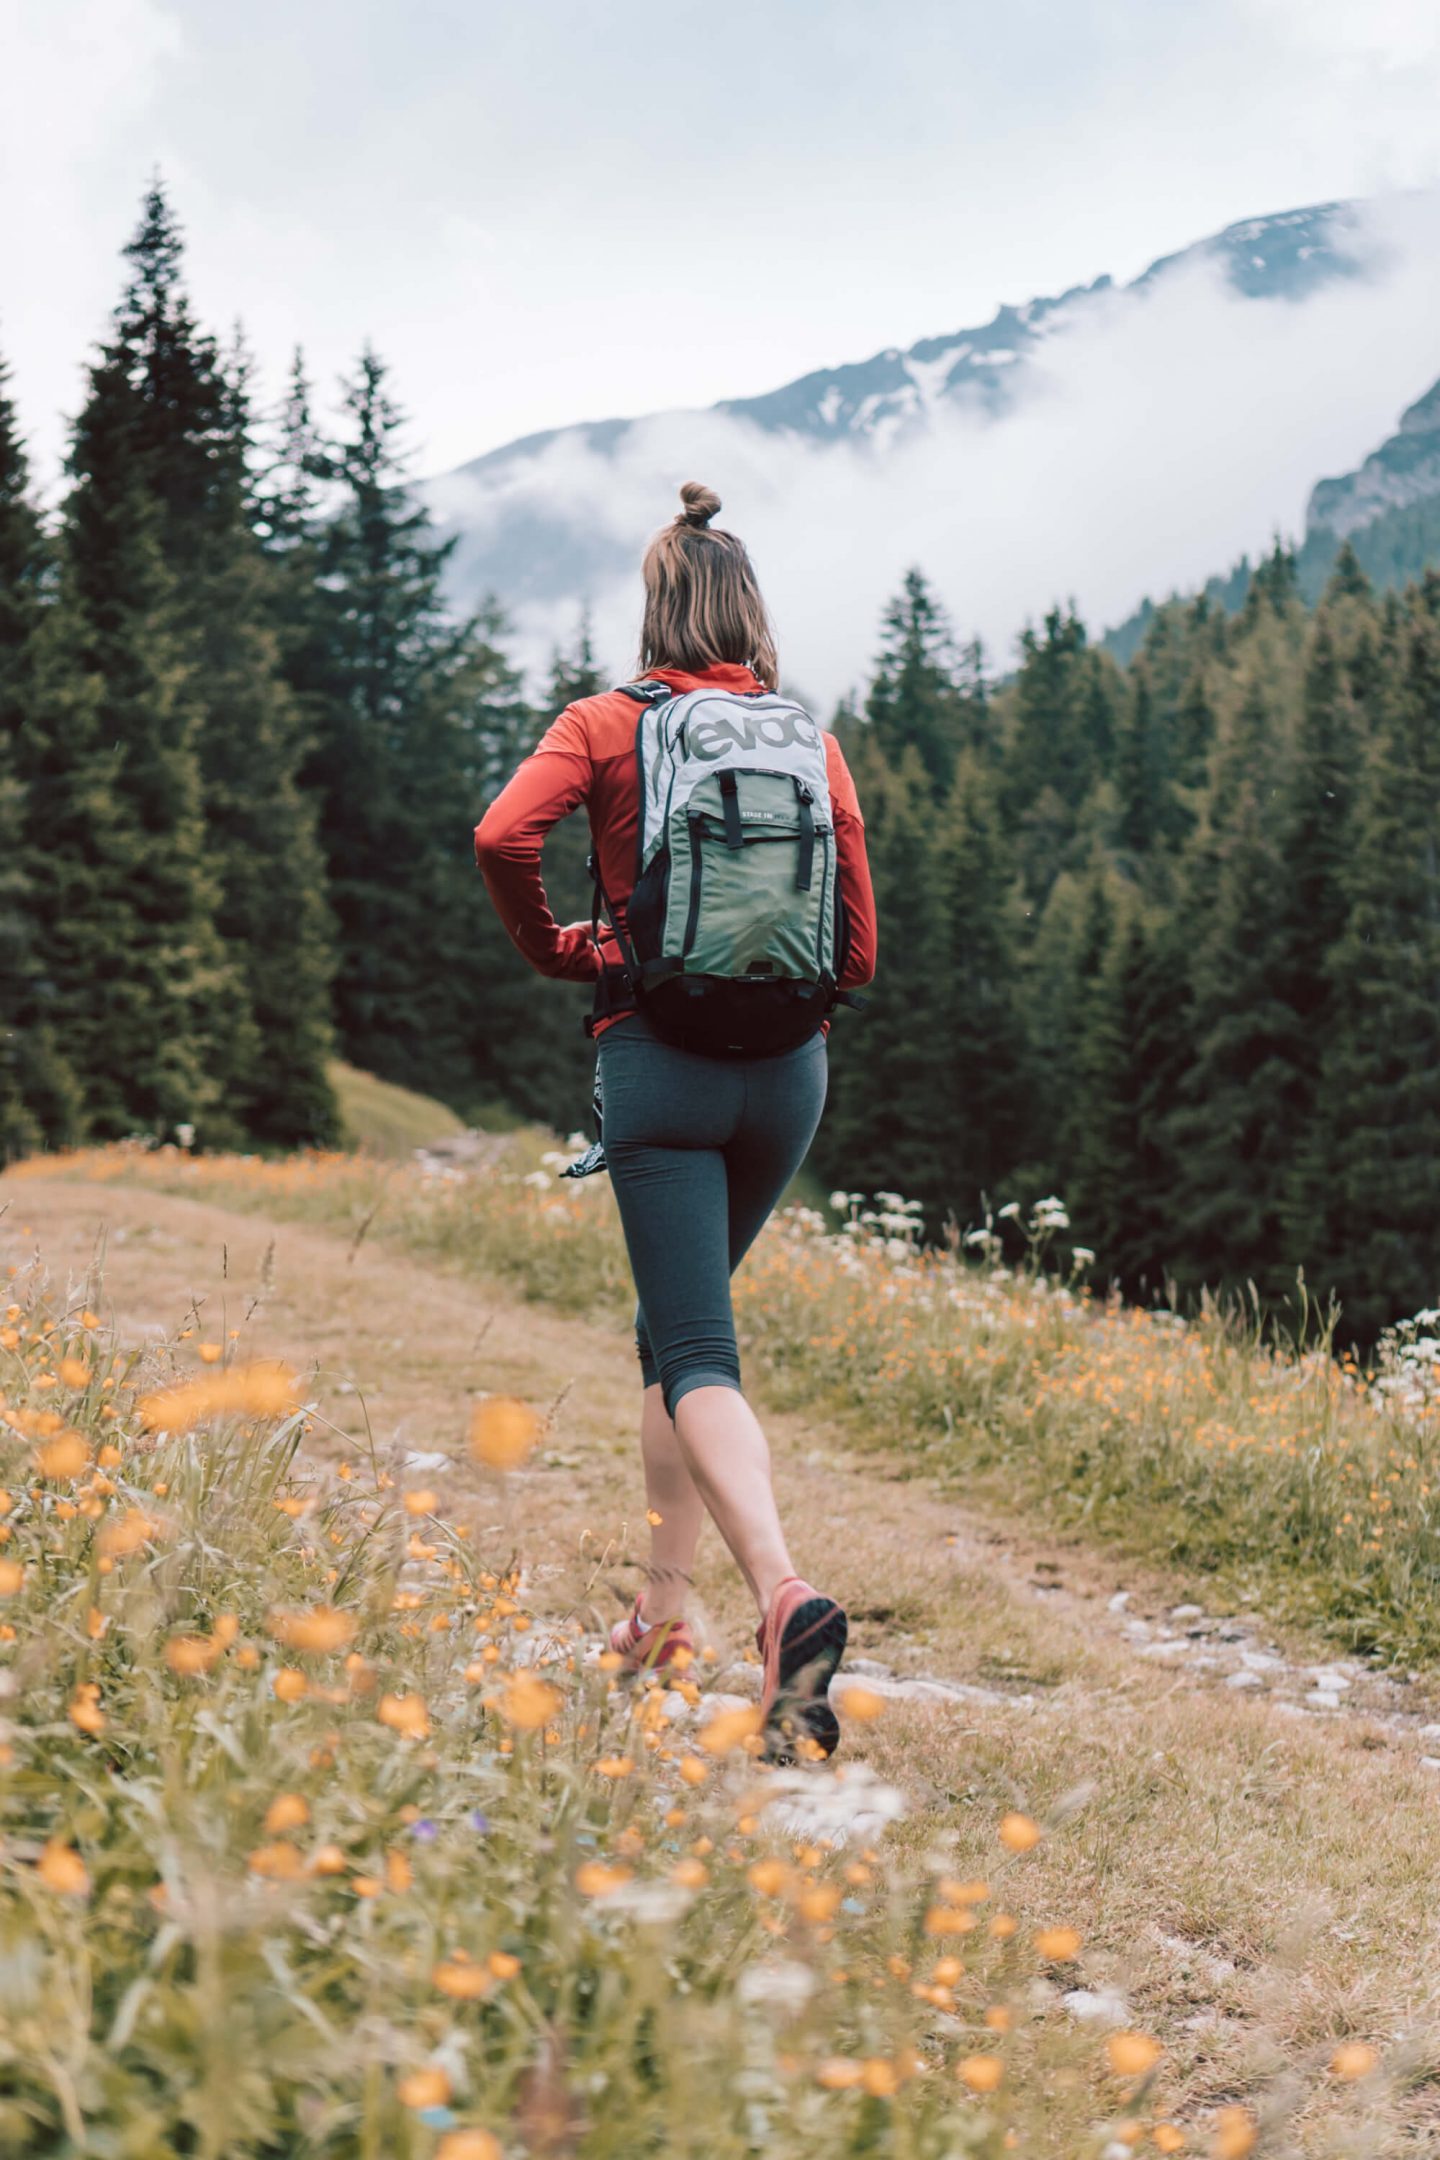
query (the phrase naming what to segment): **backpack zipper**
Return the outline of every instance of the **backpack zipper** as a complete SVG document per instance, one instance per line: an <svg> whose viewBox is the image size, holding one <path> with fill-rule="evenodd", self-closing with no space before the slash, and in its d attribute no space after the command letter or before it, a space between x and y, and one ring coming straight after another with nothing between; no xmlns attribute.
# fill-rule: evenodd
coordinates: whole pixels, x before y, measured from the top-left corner
<svg viewBox="0 0 1440 2160"><path fill-rule="evenodd" d="M823 839L821 895L816 953L817 959L817 973L824 979L823 953L826 912L829 902L832 830L827 827L822 834L817 828L817 839Z"/></svg>
<svg viewBox="0 0 1440 2160"><path fill-rule="evenodd" d="M701 853L697 828L700 819L692 816L689 820L690 834L691 877L687 916L682 943L681 959L686 958L693 948L698 927L698 917L701 901Z"/></svg>

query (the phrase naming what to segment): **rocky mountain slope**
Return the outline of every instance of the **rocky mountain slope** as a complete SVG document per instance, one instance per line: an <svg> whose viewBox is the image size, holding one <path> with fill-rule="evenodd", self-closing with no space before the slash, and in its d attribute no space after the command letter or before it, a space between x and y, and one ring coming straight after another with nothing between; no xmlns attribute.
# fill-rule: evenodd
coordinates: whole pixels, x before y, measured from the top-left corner
<svg viewBox="0 0 1440 2160"><path fill-rule="evenodd" d="M922 564L963 627L1005 648L1024 620L1072 593L1092 619L1116 621L1146 592L1199 583L1214 564L1295 525L1316 473L1352 463L1440 361L1440 259L1432 245L1440 202L1387 219L1365 204L1329 203L1247 220L1157 261L1128 285L1106 278L998 310L988 322L808 374L769 393L693 411L586 422L514 441L424 485L440 527L456 541L452 590L459 605L492 593L513 617L525 656L539 661L590 606L606 664L624 666L633 625L637 555L686 476L710 480L756 552L804 683L836 691L862 671L881 605L909 562ZM1337 534L1427 494L1440 469L1434 395L1408 410L1398 435L1351 477L1315 489L1311 522Z"/></svg>
<svg viewBox="0 0 1440 2160"><path fill-rule="evenodd" d="M1330 533L1340 540L1352 537L1391 511L1413 507L1440 497L1440 384L1440 380L1403 413L1397 430L1352 473L1341 478L1320 480L1312 494L1307 513L1307 534Z"/></svg>
<svg viewBox="0 0 1440 2160"><path fill-rule="evenodd" d="M1440 563L1440 385L1440 380L1404 412L1396 429L1349 474L1317 481L1308 502L1304 534L1296 544L1296 567L1302 595L1312 604L1323 590L1342 547L1349 543L1367 576L1381 589L1406 585ZM1243 603L1254 565L1246 554L1225 573L1210 576L1202 588L1208 598L1233 611ZM1121 660L1128 660L1141 643L1155 608L1149 597L1123 623L1107 632L1104 643Z"/></svg>

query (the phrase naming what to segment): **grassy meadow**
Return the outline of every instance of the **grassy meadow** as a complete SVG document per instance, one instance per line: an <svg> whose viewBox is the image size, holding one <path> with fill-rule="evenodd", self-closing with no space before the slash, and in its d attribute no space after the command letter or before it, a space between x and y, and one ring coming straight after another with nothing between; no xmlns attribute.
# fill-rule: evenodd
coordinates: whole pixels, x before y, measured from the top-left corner
<svg viewBox="0 0 1440 2160"><path fill-rule="evenodd" d="M550 1442L545 1400L470 1391L464 1489L443 1491L407 1455L336 1428L309 1381L201 1311L142 1349L100 1320L101 1288L48 1270L14 1259L0 1349L0 2152L79 2159L525 2160L525 2156L900 2155L902 2160L1121 2160L1128 2154L1399 2156L1431 2150L1440 2068L1426 1869L1434 1788L1375 1731L1273 1730L1248 1703L1221 1721L1159 1673L1125 1676L916 1554L913 1583L955 1640L1072 1668L1051 1716L1015 1726L982 1708L954 1727L854 1680L840 1694L847 1746L835 1773L769 1771L754 1761L753 1660L718 1640L671 1689L623 1686L602 1654L607 1554L584 1541L542 1552L510 1502ZM1419 1343L1367 1378L1312 1352L1283 1358L1217 1315L1194 1327L1094 1305L1044 1273L1045 1220L968 1256L918 1254L903 1205L847 1208L848 1229L800 1208L773 1225L740 1280L741 1329L766 1402L839 1421L903 1474L867 1522L860 1484L832 1485L859 1549L889 1503L903 1540L906 1489L993 1496L1176 1570L1291 1604L1338 1640L1419 1662L1439 1625L1426 1572L1432 1419ZM224 1221L311 1225L343 1274L509 1285L506 1325L622 1326L627 1274L606 1185L559 1183L560 1155L523 1133L467 1164L351 1157L209 1158L118 1148L23 1167L0 1186L12 1225L55 1188L225 1209Z"/></svg>

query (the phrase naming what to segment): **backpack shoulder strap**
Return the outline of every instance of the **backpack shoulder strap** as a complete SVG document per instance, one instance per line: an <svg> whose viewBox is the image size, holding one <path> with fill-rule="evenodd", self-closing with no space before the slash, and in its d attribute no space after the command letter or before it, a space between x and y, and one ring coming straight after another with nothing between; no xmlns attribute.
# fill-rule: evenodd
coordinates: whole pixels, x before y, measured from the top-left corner
<svg viewBox="0 0 1440 2160"><path fill-rule="evenodd" d="M616 686L617 692L645 705L653 705L673 699L677 694L669 685L651 680L642 680Z"/></svg>

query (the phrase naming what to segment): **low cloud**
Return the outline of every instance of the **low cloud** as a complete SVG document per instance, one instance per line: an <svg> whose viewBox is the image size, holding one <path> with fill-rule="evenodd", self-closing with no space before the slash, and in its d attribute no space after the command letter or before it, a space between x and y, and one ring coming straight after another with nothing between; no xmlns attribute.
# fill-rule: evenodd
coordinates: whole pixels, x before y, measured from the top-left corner
<svg viewBox="0 0 1440 2160"><path fill-rule="evenodd" d="M827 448L712 412L662 415L634 425L607 454L567 435L502 476L454 475L427 491L437 511L483 541L521 516L531 536L547 532L576 577L564 600L521 600L510 609L523 655L538 666L590 605L601 659L618 677L629 667L638 615L638 554L686 477L704 478L725 498L721 521L745 535L773 608L788 677L826 704L865 677L882 607L909 565L920 564L940 592L962 636L981 635L996 666L1008 666L1022 626L1069 597L1095 631L1122 619L1142 597L1192 587L1280 532L1298 534L1313 482L1356 465L1440 372L1440 196L1419 194L1367 207L1355 236L1360 275L1335 281L1302 302L1242 300L1211 265L1192 260L1140 293L1113 292L1078 307L1026 366L1018 406L997 423L947 406L925 427L888 445Z"/></svg>

